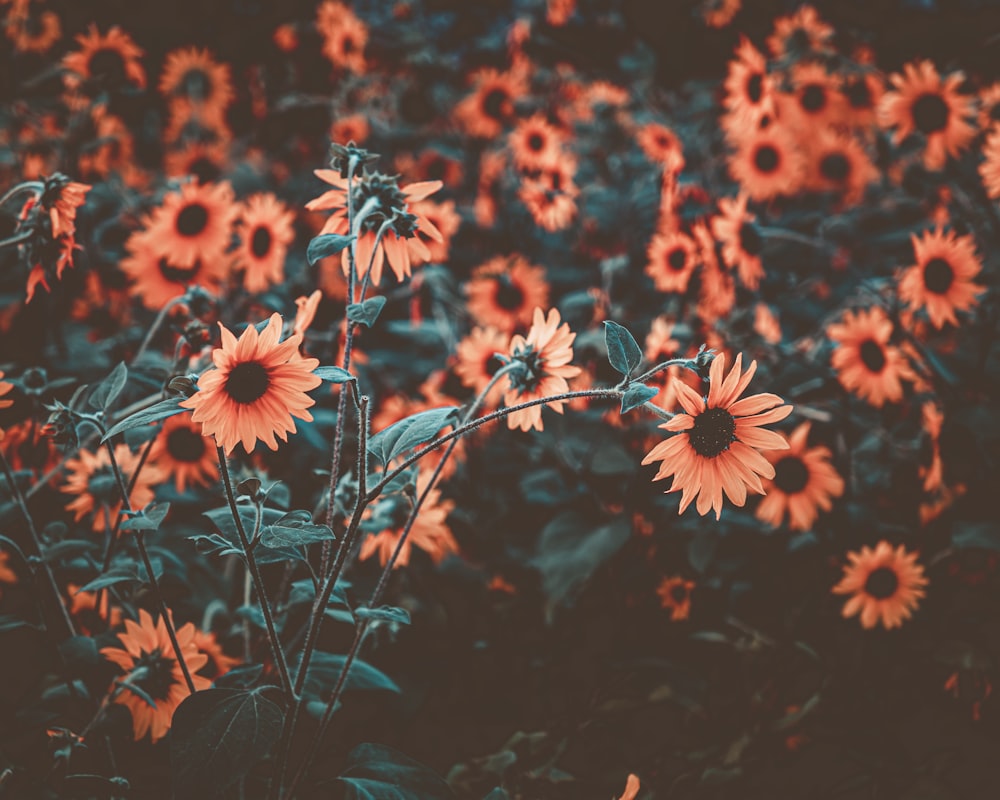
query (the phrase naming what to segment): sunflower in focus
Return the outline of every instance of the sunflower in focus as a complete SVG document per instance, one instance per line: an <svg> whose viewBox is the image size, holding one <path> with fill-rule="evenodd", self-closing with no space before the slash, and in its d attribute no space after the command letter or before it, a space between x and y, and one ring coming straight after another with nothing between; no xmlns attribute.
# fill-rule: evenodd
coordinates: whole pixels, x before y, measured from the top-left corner
<svg viewBox="0 0 1000 800"><path fill-rule="evenodd" d="M902 545L893 548L887 541L881 540L874 550L864 545L860 552L848 552L849 565L845 565L843 579L831 590L837 594L852 595L843 607L842 614L846 618L860 614L861 625L869 630L880 623L886 629L900 627L912 614L925 594L924 590L928 582L922 565L917 562L918 553L908 553Z"/></svg>
<svg viewBox="0 0 1000 800"><path fill-rule="evenodd" d="M728 266L735 268L743 285L750 289L757 289L764 274L761 258L761 254L764 248L764 238L755 223L756 216L747 210L748 196L742 193L736 198L720 198L718 202L719 214L711 219L712 232L722 245L722 256Z"/></svg>
<svg viewBox="0 0 1000 800"><path fill-rule="evenodd" d="M899 284L900 298L907 302L910 310L924 309L934 327L940 329L947 323L958 325L956 311L969 311L977 302L977 296L986 290L976 286L972 281L981 272L981 263L976 254L974 240L971 235L958 236L954 231L945 232L939 228L934 231L926 231L919 237L911 235L916 263L904 271Z"/></svg>
<svg viewBox="0 0 1000 800"><path fill-rule="evenodd" d="M148 733L154 743L163 738L170 729L173 715L179 705L190 693L162 616L155 623L147 611L140 609L138 623L131 620L125 620L125 632L117 634L122 647L103 647L100 652L104 658L119 666L126 674L111 687L113 701L126 706L132 715L134 740L139 741ZM182 655L191 675L196 692L210 687L212 681L195 673L207 663L209 657L199 651L194 641L195 627L193 623L188 623L175 631ZM129 684L135 685L145 697L129 690ZM152 699L156 705L151 705L146 698Z"/></svg>
<svg viewBox="0 0 1000 800"><path fill-rule="evenodd" d="M791 195L797 191L802 181L802 163L801 156L789 134L774 123L766 128L745 134L737 144L737 151L729 158L729 169L732 177L740 183L742 190L755 200L768 200L780 195Z"/></svg>
<svg viewBox="0 0 1000 800"><path fill-rule="evenodd" d="M889 344L894 325L881 308L874 307L868 310L845 311L842 322L829 325L826 336L838 345L831 356L831 363L842 385L874 406L881 407L887 402L898 402L903 396L902 380L914 380L916 376L900 349Z"/></svg>
<svg viewBox="0 0 1000 800"><path fill-rule="evenodd" d="M259 439L272 450L278 449L275 435L287 442L287 433L296 431L294 417L308 422L313 420L308 410L316 402L304 393L318 387L322 380L312 372L320 365L317 359L299 357L302 335L296 333L279 343L282 326L280 314L274 313L260 334L255 326L249 324L238 339L220 322L221 346L213 351L214 366L198 378L198 391L179 405L193 410L192 421L202 424L202 435L212 436L228 456L241 441L245 451L252 453Z"/></svg>
<svg viewBox="0 0 1000 800"><path fill-rule="evenodd" d="M669 492L682 491L679 514L697 497L697 512L703 516L714 508L718 520L721 515L723 492L737 507L745 504L748 488L759 494L765 493L760 478L774 478L775 469L758 450L780 450L789 447L783 436L760 427L780 421L791 413L792 406L785 404L777 395L766 393L738 399L748 385L756 370L756 361L752 361L746 373L742 372L742 354L738 355L730 372L725 375L725 358L720 354L713 359L710 369L708 397L703 397L682 382L677 383L678 400L684 411L659 427L675 434L657 445L643 458L642 465L663 462L653 480L674 476Z"/></svg>
<svg viewBox="0 0 1000 800"><path fill-rule="evenodd" d="M509 362L516 367L508 373L508 387L504 394L504 404L509 406L570 391L567 380L580 374L581 368L570 365L573 355L572 344L576 336L566 323L562 323L557 309L551 309L547 317L540 307L534 310L533 323L527 337L516 335L512 337L508 349ZM509 429L518 428L523 431L543 429L541 404L507 414L507 420ZM563 413L563 401L546 404L558 413Z"/></svg>

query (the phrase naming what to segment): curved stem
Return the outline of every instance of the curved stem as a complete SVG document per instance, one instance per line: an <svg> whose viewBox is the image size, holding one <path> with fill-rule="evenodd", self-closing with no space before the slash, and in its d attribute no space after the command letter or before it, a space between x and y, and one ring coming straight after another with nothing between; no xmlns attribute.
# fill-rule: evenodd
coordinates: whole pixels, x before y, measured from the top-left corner
<svg viewBox="0 0 1000 800"><path fill-rule="evenodd" d="M11 246L17 245L25 241L31 237L34 232L30 230L26 230L0 241L0 249Z"/></svg>
<svg viewBox="0 0 1000 800"><path fill-rule="evenodd" d="M132 359L134 364L140 358L151 343L156 333L159 329L170 311L177 305L184 301L187 294L173 298L165 304L158 314Z"/></svg>
<svg viewBox="0 0 1000 800"><path fill-rule="evenodd" d="M25 191L31 191L40 195L44 188L44 183L37 181L27 181L16 186L5 193L0 199L0 206L4 205L12 198Z"/></svg>
<svg viewBox="0 0 1000 800"><path fill-rule="evenodd" d="M629 383L643 383L664 370L673 366L681 366L697 372L693 359L681 358L667 360L657 365L641 375L629 381Z"/></svg>

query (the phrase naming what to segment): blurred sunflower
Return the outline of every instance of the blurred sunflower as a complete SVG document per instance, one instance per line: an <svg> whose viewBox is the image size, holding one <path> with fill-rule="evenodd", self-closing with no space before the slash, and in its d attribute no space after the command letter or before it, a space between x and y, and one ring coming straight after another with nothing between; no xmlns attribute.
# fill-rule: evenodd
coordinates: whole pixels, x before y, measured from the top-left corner
<svg viewBox="0 0 1000 800"><path fill-rule="evenodd" d="M795 59L828 49L828 44L834 33L833 28L823 21L814 7L804 3L794 13L775 19L773 34L767 38L767 44L774 58L790 58Z"/></svg>
<svg viewBox="0 0 1000 800"><path fill-rule="evenodd" d="M838 379L844 387L876 407L882 407L886 401L897 402L903 397L902 380L914 380L916 376L902 352L896 347L889 344L894 325L881 308L875 307L868 310L845 311L842 322L828 325L827 337L837 345L831 357L831 364L837 372Z"/></svg>
<svg viewBox="0 0 1000 800"><path fill-rule="evenodd" d="M934 327L940 329L947 323L958 325L956 311L967 311L977 304L977 298L985 289L974 285L973 280L981 272L981 263L975 252L975 242L971 235L958 236L954 231L946 232L938 228L933 231L926 231L918 238L915 234L911 235L916 263L905 270L899 282L899 296L907 303L910 310L924 309Z"/></svg>
<svg viewBox="0 0 1000 800"><path fill-rule="evenodd" d="M527 89L525 81L519 74L512 72L503 73L492 69L484 69L474 76L475 90L455 107L455 116L467 133L472 136L487 139L495 138L503 132L504 127L514 120L515 100L523 95Z"/></svg>
<svg viewBox="0 0 1000 800"><path fill-rule="evenodd" d="M528 118L520 121L508 137L508 145L513 155L515 165L522 170L541 169L547 164L560 160L565 135L554 126L541 114L536 114Z"/></svg>
<svg viewBox="0 0 1000 800"><path fill-rule="evenodd" d="M77 522L89 514L93 514L92 530L98 533L114 526L122 506L121 494L113 470L107 448L103 447L95 452L82 448L78 450L76 456L67 460L65 466L67 471L66 480L60 491L74 497L65 507L67 511L72 511ZM153 486L163 481L165 476L156 466L148 463L141 469L129 496L130 504L133 509L141 509L154 499ZM139 465L139 457L125 443L114 446L115 458L126 484L130 481Z"/></svg>
<svg viewBox="0 0 1000 800"><path fill-rule="evenodd" d="M174 415L165 421L151 448L148 460L167 476L173 476L177 491L182 494L191 486L206 486L217 483L219 478L218 463L212 444L203 434L201 429L188 415Z"/></svg>
<svg viewBox="0 0 1000 800"><path fill-rule="evenodd" d="M881 540L874 549L864 546L861 551L848 553L849 564L845 566L843 579L831 590L837 594L852 595L843 608L842 613L845 618L859 614L863 628L870 629L880 622L885 629L900 627L912 614L925 594L924 588L928 582L922 566L916 561L918 553L908 553L902 545L893 548L887 541Z"/></svg>
<svg viewBox="0 0 1000 800"><path fill-rule="evenodd" d="M222 118L235 97L228 65L216 62L208 50L195 47L175 49L167 54L159 84L159 92L170 100L195 106L202 115L213 118Z"/></svg>
<svg viewBox="0 0 1000 800"><path fill-rule="evenodd" d="M347 5L336 0L326 0L317 9L316 26L323 39L322 53L334 66L346 69L359 75L366 71L364 52L367 45L369 34L367 26Z"/></svg>
<svg viewBox="0 0 1000 800"><path fill-rule="evenodd" d="M747 132L737 144L737 151L729 158L729 170L734 179L740 183L742 190L755 200L767 200L777 196L794 194L800 188L802 177L802 162L800 154L790 136L778 124L772 124L763 130Z"/></svg>
<svg viewBox="0 0 1000 800"><path fill-rule="evenodd" d="M61 62L64 68L63 79L65 86L72 90L88 87L92 84L100 88L118 88L129 83L143 90L146 84L145 72L140 62L143 52L119 26L112 26L105 34L101 34L95 24L91 24L86 32L75 37L80 49L67 54Z"/></svg>
<svg viewBox="0 0 1000 800"><path fill-rule="evenodd" d="M242 204L238 225L240 236L240 243L235 253L234 267L243 271L243 283L247 292L258 293L284 281L284 266L287 249L294 239L294 213L271 193L260 193L251 196Z"/></svg>
<svg viewBox="0 0 1000 800"><path fill-rule="evenodd" d="M200 286L210 291L217 291L227 274L226 263L222 258L196 258L189 264L181 265L174 261L170 254L164 254L162 246L156 243L156 230L134 232L126 242L127 255L118 264L130 281L129 293L139 298L145 307L158 312L168 301L183 296L191 286Z"/></svg>
<svg viewBox="0 0 1000 800"><path fill-rule="evenodd" d="M171 263L181 267L191 267L199 258L204 262L214 259L221 259L229 246L232 234L232 226L238 212L230 185L226 182L211 184L200 184L190 181L181 185L180 191L166 193L161 205L152 211L146 222L147 239L156 254L168 258Z"/></svg>
<svg viewBox="0 0 1000 800"><path fill-rule="evenodd" d="M996 126L987 137L983 146L984 161L979 166L979 172L982 179L984 189L989 198L995 199L1000 198L1000 126Z"/></svg>
<svg viewBox="0 0 1000 800"><path fill-rule="evenodd" d="M878 173L861 144L854 137L826 128L812 133L806 153L807 164L805 186L813 191L826 191L838 193L845 204L852 205L861 200L868 185L877 180Z"/></svg>
<svg viewBox="0 0 1000 800"><path fill-rule="evenodd" d="M674 170L682 170L684 163L682 141L671 129L664 125L653 122L641 126L636 135L636 140L648 159L654 163L665 165Z"/></svg>
<svg viewBox="0 0 1000 800"><path fill-rule="evenodd" d="M573 181L572 176L575 166L569 166L556 162L550 164L535 175L528 175L523 178L517 195L530 212L535 223L544 230L551 232L562 230L569 226L577 213L576 198L579 194L579 190Z"/></svg>
<svg viewBox="0 0 1000 800"><path fill-rule="evenodd" d="M727 76L724 82L725 97L723 103L727 113L723 124L728 136L740 136L748 129L757 129L764 117L773 117L775 113L775 90L772 78L768 75L766 59L745 36L741 36L734 58L729 63Z"/></svg>
<svg viewBox="0 0 1000 800"><path fill-rule="evenodd" d="M671 611L671 621L683 621L689 618L691 606L691 594L696 582L678 576L663 578L656 590L660 598L662 607Z"/></svg>
<svg viewBox="0 0 1000 800"><path fill-rule="evenodd" d="M747 211L748 196L742 192L737 198L722 198L718 199L719 214L711 219L712 234L722 243L722 257L729 266L736 269L743 285L750 289L757 289L764 274L760 256L764 246L764 238L755 223L756 216Z"/></svg>
<svg viewBox="0 0 1000 800"><path fill-rule="evenodd" d="M486 387L503 363L496 355L505 353L509 342L509 335L491 326L473 328L468 335L459 342L456 348L454 372L464 385L478 394ZM496 407L503 392L503 383L501 379L494 387L485 401L486 407Z"/></svg>
<svg viewBox="0 0 1000 800"><path fill-rule="evenodd" d="M648 260L645 271L653 280L657 290L663 292L674 292L682 294L686 291L692 274L699 261L697 244L692 237L679 231L660 231L653 236L647 249Z"/></svg>
<svg viewBox="0 0 1000 800"><path fill-rule="evenodd" d="M653 480L674 476L669 492L682 491L679 514L697 497L697 512L702 515L714 508L718 519L721 515L723 492L737 507L745 504L748 488L759 494L764 492L761 478L774 478L775 468L757 451L786 449L788 445L783 437L760 426L780 421L791 413L792 407L775 394L766 393L738 399L748 385L756 370L756 361L752 361L746 373L742 373L742 354L738 355L730 372L725 376L725 357L720 354L713 359L710 369L709 394L704 398L682 382L677 383L678 400L686 413L679 414L659 427L674 433L672 437L656 445L642 460L643 466L658 461L663 462Z"/></svg>
<svg viewBox="0 0 1000 800"><path fill-rule="evenodd" d="M525 258L519 255L495 257L474 269L465 289L467 296L467 311L481 325L495 327L509 335L518 325L530 324L535 308L547 305L549 293L544 268L530 264Z"/></svg>
<svg viewBox="0 0 1000 800"><path fill-rule="evenodd" d="M783 124L788 124L790 128L808 135L832 124L840 119L843 113L842 107L843 97L839 91L839 80L822 65L814 62L800 62L793 67L790 74L792 93L779 95L779 116Z"/></svg>

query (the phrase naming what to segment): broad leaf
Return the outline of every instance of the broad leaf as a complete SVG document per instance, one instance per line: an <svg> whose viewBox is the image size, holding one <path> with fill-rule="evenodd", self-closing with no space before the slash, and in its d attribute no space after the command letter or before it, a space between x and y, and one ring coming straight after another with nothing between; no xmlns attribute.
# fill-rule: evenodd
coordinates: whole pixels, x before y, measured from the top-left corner
<svg viewBox="0 0 1000 800"><path fill-rule="evenodd" d="M243 556L242 547L231 511L228 505L202 512L216 527L221 537L197 532L189 536L199 544L203 552L213 552L220 555L235 554ZM293 547L270 547L259 542L254 551L254 556L257 562L263 564L282 562L292 559L303 560L303 551ZM237 504L247 538L252 538L255 522L254 508L246 504ZM286 512L272 509L263 509L263 527L276 523Z"/></svg>
<svg viewBox="0 0 1000 800"><path fill-rule="evenodd" d="M626 389L621 399L621 414L625 414L633 409L642 405L658 395L660 389L635 382Z"/></svg>
<svg viewBox="0 0 1000 800"><path fill-rule="evenodd" d="M305 546L319 542L332 541L335 537L332 530L325 525L316 524L311 521L311 516L308 511L300 510L295 510L284 515L270 525L263 528L260 538L260 545L270 548L293 547Z"/></svg>
<svg viewBox="0 0 1000 800"><path fill-rule="evenodd" d="M311 239L307 247L307 259L310 265L314 265L318 261L323 258L340 253L353 240L353 236L337 234L323 234Z"/></svg>
<svg viewBox="0 0 1000 800"><path fill-rule="evenodd" d="M184 398L178 396L161 401L148 408L131 415L120 421L109 429L101 441L105 442L116 435L131 429L167 418L187 410L179 405Z"/></svg>
<svg viewBox="0 0 1000 800"><path fill-rule="evenodd" d="M128 370L124 362L120 362L114 369L102 382L95 387L88 398L88 402L91 407L105 411L112 405L126 385L128 377Z"/></svg>
<svg viewBox="0 0 1000 800"><path fill-rule="evenodd" d="M321 378L322 380L337 384L348 382L356 379L349 372L340 367L334 366L322 366L314 370L314 374Z"/></svg>
<svg viewBox="0 0 1000 800"><path fill-rule="evenodd" d="M305 683L306 691L311 694L326 697L336 684L346 661L346 655L316 651L311 658ZM381 690L399 693L400 689L394 681L377 668L359 659L355 659L351 667L345 686L345 691L356 690Z"/></svg>
<svg viewBox="0 0 1000 800"><path fill-rule="evenodd" d="M345 785L344 797L348 800L453 800L455 796L446 782L429 768L391 748L376 744L361 744L349 754L348 769L337 779Z"/></svg>
<svg viewBox="0 0 1000 800"><path fill-rule="evenodd" d="M119 529L124 532L150 532L158 530L163 521L169 512L170 502L152 503L141 510L123 520Z"/></svg>
<svg viewBox="0 0 1000 800"><path fill-rule="evenodd" d="M453 415L458 411L458 407L448 406L428 410L405 418L372 436L368 443L368 451L380 460L383 465L390 463L395 457L419 445L429 442L443 428L452 423Z"/></svg>
<svg viewBox="0 0 1000 800"><path fill-rule="evenodd" d="M201 691L191 695L180 704L173 715L170 741L174 796L188 798L215 798L256 764L267 757L280 738L284 715L281 708L257 691L218 688Z"/></svg>
<svg viewBox="0 0 1000 800"><path fill-rule="evenodd" d="M605 339L610 363L618 372L625 376L629 376L642 361L642 352L631 333L624 327L612 321L605 321Z"/></svg>
<svg viewBox="0 0 1000 800"><path fill-rule="evenodd" d="M354 323L363 325L369 328L373 327L374 324L386 303L386 298L383 296L374 296L361 303L353 303L348 306L346 311L348 321Z"/></svg>

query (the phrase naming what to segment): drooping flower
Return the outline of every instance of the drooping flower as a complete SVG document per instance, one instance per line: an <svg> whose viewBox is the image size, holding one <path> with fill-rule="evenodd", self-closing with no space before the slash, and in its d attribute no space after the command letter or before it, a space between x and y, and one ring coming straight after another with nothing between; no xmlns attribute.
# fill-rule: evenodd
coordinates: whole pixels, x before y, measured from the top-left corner
<svg viewBox="0 0 1000 800"><path fill-rule="evenodd" d="M504 395L505 405L509 406L570 391L566 378L576 377L581 371L579 367L570 365L573 355L572 344L576 336L566 323L562 323L557 309L551 309L547 317L541 308L536 308L533 317L533 324L526 338L518 334L512 337L508 350L508 358L518 366L508 374L508 387ZM509 428L527 431L531 429L542 430L541 404L510 413L507 418ZM563 413L563 400L546 404L558 413Z"/></svg>
<svg viewBox="0 0 1000 800"><path fill-rule="evenodd" d="M934 327L940 329L947 323L958 325L956 311L969 311L977 302L977 296L985 290L972 282L981 270L981 263L975 252L975 242L971 235L958 236L954 231L945 232L940 227L933 231L926 231L919 237L911 235L916 262L903 273L899 285L900 298L907 303L911 311L924 308Z"/></svg>
<svg viewBox="0 0 1000 800"><path fill-rule="evenodd" d="M190 693L162 616L155 622L147 611L140 609L138 623L131 620L125 620L125 632L118 634L122 647L106 647L101 649L101 656L122 668L127 674L112 687L113 701L127 707L132 715L134 740L138 741L148 733L154 743L163 738L170 729L175 710ZM194 673L207 663L209 657L199 651L194 641L195 627L193 623L188 623L175 631L181 651L197 692L212 685L210 680ZM136 686L147 697L156 703L151 706L147 699L128 689L129 684Z"/></svg>
<svg viewBox="0 0 1000 800"><path fill-rule="evenodd" d="M748 488L759 494L765 493L760 478L774 478L774 467L757 451L787 449L787 442L778 434L760 427L782 420L791 413L792 407L775 394L765 393L738 399L748 385L757 368L754 360L743 374L741 353L728 375L724 375L725 356L717 355L710 366L709 394L705 398L681 382L676 383L678 400L685 411L659 427L676 434L655 446L641 462L645 465L658 461L663 462L653 480L674 476L669 492L682 491L679 514L697 497L697 512L704 515L714 508L718 519L721 515L723 492L737 507L745 504Z"/></svg>
<svg viewBox="0 0 1000 800"><path fill-rule="evenodd" d="M763 481L765 496L757 506L756 517L773 527L778 527L787 514L790 529L805 531L811 528L820 510L830 511L832 498L841 496L844 488L844 481L830 463L831 451L824 446L806 447L811 424L806 421L796 428L788 439L789 449L778 452L764 452L775 471L774 478Z"/></svg>
<svg viewBox="0 0 1000 800"><path fill-rule="evenodd" d="M842 385L874 406L881 407L886 402L897 402L902 398L903 390L901 380L914 380L916 376L900 349L889 344L893 329L892 322L881 308L874 307L868 310L845 311L842 322L828 325L827 337L838 344L831 357L831 363Z"/></svg>
<svg viewBox="0 0 1000 800"><path fill-rule="evenodd" d="M202 434L214 437L217 444L229 455L239 442L249 454L260 440L272 450L278 449L275 436L287 442L287 433L296 431L294 418L313 421L308 409L316 402L305 393L317 387L322 380L312 372L320 365L317 359L300 357L298 352L302 336L296 333L279 343L282 325L280 315L274 313L260 334L252 324L246 328L238 339L220 322L221 346L213 351L214 366L198 378L198 391L179 405L195 410L191 420L202 425Z"/></svg>
<svg viewBox="0 0 1000 800"><path fill-rule="evenodd" d="M851 617L860 614L861 625L868 630L880 623L887 629L899 627L910 617L925 594L924 589L928 582L922 565L917 562L917 552L907 552L902 544L894 548L887 541L881 540L874 550L864 545L860 552L848 552L849 565L845 565L843 579L831 590L837 594L852 595L841 610L844 617Z"/></svg>

